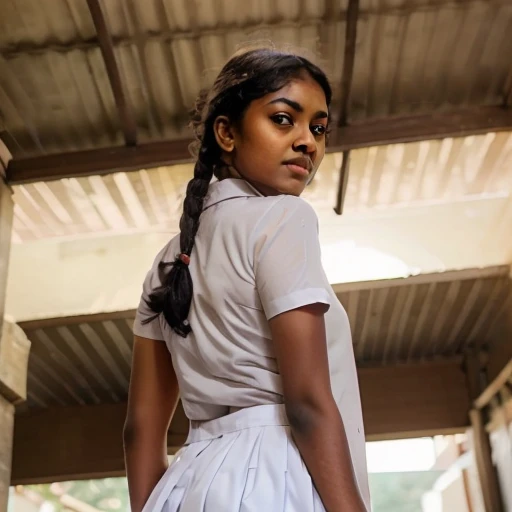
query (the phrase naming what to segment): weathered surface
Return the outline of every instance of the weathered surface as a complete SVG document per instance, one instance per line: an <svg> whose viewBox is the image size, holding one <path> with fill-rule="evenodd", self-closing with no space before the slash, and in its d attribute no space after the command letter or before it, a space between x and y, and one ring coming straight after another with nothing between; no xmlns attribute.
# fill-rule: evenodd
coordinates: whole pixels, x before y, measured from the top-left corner
<svg viewBox="0 0 512 512"><path fill-rule="evenodd" d="M4 321L4 312L7 276L12 227L13 211L13 204L11 191L4 181L6 166L11 157L4 145L0 141L0 512L6 512L11 472L14 419L14 407L13 403L23 399L26 394L26 384L21 386L19 382L25 382L27 373L27 361L29 344L19 327Z"/></svg>
<svg viewBox="0 0 512 512"><path fill-rule="evenodd" d="M4 182L2 176L2 164L0 158L0 331L3 323L5 300L5 295L7 283L7 274L9 257L13 215L13 202L10 188Z"/></svg>
<svg viewBox="0 0 512 512"><path fill-rule="evenodd" d="M17 325L4 319L2 329L0 332L0 393L13 404L18 404L26 399L27 384L27 369L30 346L30 342L21 328Z"/></svg>
<svg viewBox="0 0 512 512"><path fill-rule="evenodd" d="M8 401L0 395L0 512L6 512L11 472L12 450L12 444L14 420L14 406Z"/></svg>

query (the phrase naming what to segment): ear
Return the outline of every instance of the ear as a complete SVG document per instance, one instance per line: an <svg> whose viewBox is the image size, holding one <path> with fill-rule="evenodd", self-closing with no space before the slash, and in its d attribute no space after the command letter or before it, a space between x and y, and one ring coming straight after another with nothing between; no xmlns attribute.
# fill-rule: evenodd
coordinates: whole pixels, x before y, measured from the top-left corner
<svg viewBox="0 0 512 512"><path fill-rule="evenodd" d="M216 140L220 148L224 151L228 153L232 153L235 147L234 128L231 122L227 116L218 116L214 122L213 128Z"/></svg>

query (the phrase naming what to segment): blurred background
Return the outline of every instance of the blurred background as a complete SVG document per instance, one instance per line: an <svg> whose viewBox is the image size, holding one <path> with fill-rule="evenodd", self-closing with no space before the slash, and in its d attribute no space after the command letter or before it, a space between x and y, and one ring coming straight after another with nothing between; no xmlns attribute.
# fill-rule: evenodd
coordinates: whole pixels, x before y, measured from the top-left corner
<svg viewBox="0 0 512 512"><path fill-rule="evenodd" d="M145 274L158 250L177 232L186 185L192 174L188 113L200 88L209 85L229 56L242 45L273 43L305 52L326 69L334 86L333 121L327 156L304 197L318 213L323 260L328 277L351 322L364 411L374 512L512 512L512 287L512 3L508 0L97 0L4 0L0 1L0 221L0 512L128 511L121 439L130 370L133 320ZM169 456L183 444L189 425L180 407L168 435Z"/></svg>

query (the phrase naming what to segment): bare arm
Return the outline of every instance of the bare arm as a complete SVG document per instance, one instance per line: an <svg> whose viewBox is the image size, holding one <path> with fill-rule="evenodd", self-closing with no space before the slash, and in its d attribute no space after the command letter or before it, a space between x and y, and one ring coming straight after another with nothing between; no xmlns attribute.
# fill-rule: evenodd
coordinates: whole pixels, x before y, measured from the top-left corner
<svg viewBox="0 0 512 512"><path fill-rule="evenodd" d="M294 439L322 500L328 512L367 512L357 486L346 435L342 419L332 394L329 373L324 320L325 305L315 304L283 313L271 319L270 324L279 366L283 381L283 389L286 409Z"/></svg>
<svg viewBox="0 0 512 512"><path fill-rule="evenodd" d="M171 358L165 343L135 336L127 415L123 434L126 466L132 512L141 512L149 496L168 466L167 457L167 432L178 401L179 393L178 385Z"/></svg>

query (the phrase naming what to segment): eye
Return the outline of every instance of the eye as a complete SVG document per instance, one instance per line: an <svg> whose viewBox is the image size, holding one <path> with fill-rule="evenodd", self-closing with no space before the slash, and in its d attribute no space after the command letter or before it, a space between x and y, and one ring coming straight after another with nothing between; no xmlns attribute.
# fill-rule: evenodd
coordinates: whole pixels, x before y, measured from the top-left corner
<svg viewBox="0 0 512 512"><path fill-rule="evenodd" d="M277 114L271 117L274 123L281 126L288 126L293 124L291 117L285 114Z"/></svg>
<svg viewBox="0 0 512 512"><path fill-rule="evenodd" d="M327 127L326 126L322 124L317 124L319 125L313 125L311 128L312 133L316 136L321 136L325 135L327 131Z"/></svg>

